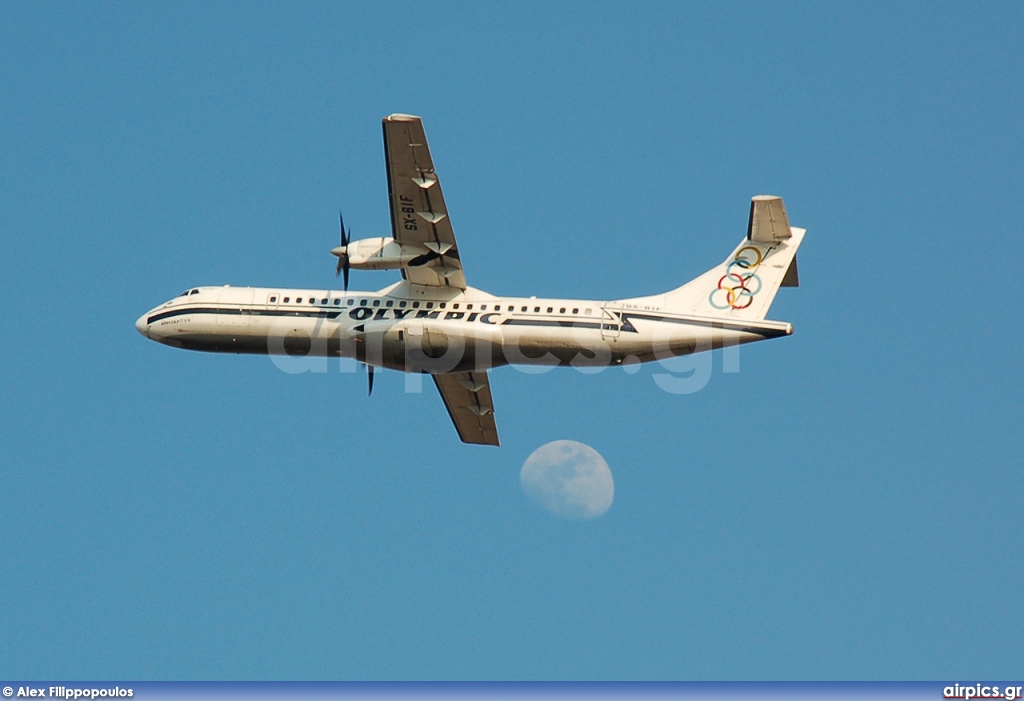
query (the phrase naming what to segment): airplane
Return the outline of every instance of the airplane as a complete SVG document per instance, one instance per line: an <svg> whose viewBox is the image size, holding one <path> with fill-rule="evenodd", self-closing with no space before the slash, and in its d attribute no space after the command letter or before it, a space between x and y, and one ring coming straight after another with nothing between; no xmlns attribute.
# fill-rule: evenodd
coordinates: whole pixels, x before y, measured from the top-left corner
<svg viewBox="0 0 1024 701"><path fill-rule="evenodd" d="M499 446L488 369L510 364L603 367L649 361L790 335L792 324L765 319L779 288L799 286L796 254L806 230L791 226L781 197L758 195L751 200L746 235L723 262L678 288L650 296L615 300L551 299L499 296L468 286L459 249L420 117L395 113L382 119L392 236L352 241L341 218L341 244L330 251L337 259L336 273L344 275L344 290L208 286L192 288L140 316L135 328L147 338L169 346L199 351L353 358L367 367L370 394L376 367L431 375L462 442ZM400 270L403 280L375 292L348 291L349 270Z"/></svg>

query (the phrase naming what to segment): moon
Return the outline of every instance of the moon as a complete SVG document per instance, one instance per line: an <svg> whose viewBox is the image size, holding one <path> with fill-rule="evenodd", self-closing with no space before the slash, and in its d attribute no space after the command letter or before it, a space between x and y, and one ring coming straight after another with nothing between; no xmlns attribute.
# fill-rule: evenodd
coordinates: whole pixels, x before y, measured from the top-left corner
<svg viewBox="0 0 1024 701"><path fill-rule="evenodd" d="M614 481L608 464L598 452L588 445L573 440L557 440L539 447L527 459L521 468L520 481L524 492L531 501L557 516L572 520L589 520L597 518L606 513L612 504L614 493Z"/></svg>

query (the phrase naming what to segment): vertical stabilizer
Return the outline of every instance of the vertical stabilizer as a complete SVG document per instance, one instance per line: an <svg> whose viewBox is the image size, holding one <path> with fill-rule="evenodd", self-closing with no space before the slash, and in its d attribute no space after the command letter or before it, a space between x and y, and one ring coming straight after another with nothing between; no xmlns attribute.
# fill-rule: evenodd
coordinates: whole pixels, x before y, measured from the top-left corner
<svg viewBox="0 0 1024 701"><path fill-rule="evenodd" d="M783 201L780 197L761 195L752 199L746 237L723 263L683 286L668 293L665 298L666 305L676 310L705 316L752 320L765 318L780 286L795 287L799 284L796 260L796 254L806 230L790 226Z"/></svg>

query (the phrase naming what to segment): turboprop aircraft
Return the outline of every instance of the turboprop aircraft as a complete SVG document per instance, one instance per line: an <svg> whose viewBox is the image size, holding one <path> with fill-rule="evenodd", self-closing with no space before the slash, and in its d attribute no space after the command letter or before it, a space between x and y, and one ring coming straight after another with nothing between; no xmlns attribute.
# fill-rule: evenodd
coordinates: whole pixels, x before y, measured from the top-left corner
<svg viewBox="0 0 1024 701"><path fill-rule="evenodd" d="M344 290L262 288L221 286L192 288L139 317L135 328L148 338L173 347L202 351L354 358L367 366L371 394L374 367L431 374L462 442L499 446L488 369L508 364L559 365L598 367L654 360L792 334L792 324L765 320L779 287L798 286L796 254L806 230L790 226L782 198L764 195L752 198L746 235L725 261L685 285L656 295L618 300L545 299L493 295L469 286L420 117L395 114L382 119L393 236L352 241L341 221L341 245L331 251L338 259L336 272L344 275ZM349 270L400 270L403 280L375 292L348 292Z"/></svg>

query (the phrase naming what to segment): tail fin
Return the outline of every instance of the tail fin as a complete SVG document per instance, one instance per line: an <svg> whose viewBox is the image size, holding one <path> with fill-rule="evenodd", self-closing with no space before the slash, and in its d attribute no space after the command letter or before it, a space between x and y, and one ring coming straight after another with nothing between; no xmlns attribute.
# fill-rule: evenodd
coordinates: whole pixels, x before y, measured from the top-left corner
<svg viewBox="0 0 1024 701"><path fill-rule="evenodd" d="M726 261L687 284L668 293L664 302L672 308L700 315L752 320L764 319L780 287L795 287L799 285L796 254L806 230L790 226L782 199L774 196L757 196L752 199L747 235Z"/></svg>

